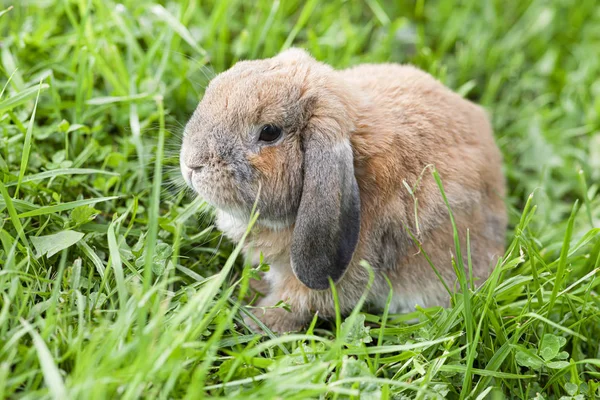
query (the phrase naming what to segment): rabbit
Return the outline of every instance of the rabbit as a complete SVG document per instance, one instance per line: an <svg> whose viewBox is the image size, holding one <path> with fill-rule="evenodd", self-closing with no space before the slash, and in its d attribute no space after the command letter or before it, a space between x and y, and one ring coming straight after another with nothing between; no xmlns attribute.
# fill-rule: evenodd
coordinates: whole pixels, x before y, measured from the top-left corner
<svg viewBox="0 0 600 400"><path fill-rule="evenodd" d="M255 202L259 216L243 246L244 255L256 264L262 255L271 268L264 274L261 286L265 293L252 310L256 317L274 332L300 331L315 316L333 318L336 306L329 281L335 283L340 311L347 315L355 306L369 285L369 270L360 263L365 260L375 274L367 295L368 306L378 311L387 306L388 294L392 291L389 313L408 313L417 307L449 306L450 295L425 256L432 262L449 288L458 287L452 261L456 254L450 215L437 183L429 170L433 167L439 172L459 233L462 252L466 263L466 238L468 229L473 273L477 285L485 281L504 251L507 222L502 156L494 140L488 116L482 108L456 94L427 73L407 64L364 64L340 71L320 62L303 49L291 48L269 59L241 61L211 80L196 110L185 126L180 155L181 172L188 185L215 209L215 225L231 240L239 243L247 229ZM285 300L292 312L275 305ZM251 317L245 317L251 327L258 328Z"/></svg>

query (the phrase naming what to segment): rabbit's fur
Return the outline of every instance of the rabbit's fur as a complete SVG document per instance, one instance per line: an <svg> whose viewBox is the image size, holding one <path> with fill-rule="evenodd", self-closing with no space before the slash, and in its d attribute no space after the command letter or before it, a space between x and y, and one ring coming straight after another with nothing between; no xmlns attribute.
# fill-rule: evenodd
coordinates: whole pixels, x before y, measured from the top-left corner
<svg viewBox="0 0 600 400"><path fill-rule="evenodd" d="M318 62L301 49L290 49L271 59L240 62L211 81L200 104L185 129L181 153L181 166L184 177L199 195L217 208L217 225L232 241L239 241L246 230L252 207L258 197L259 219L245 245L245 254L257 262L261 252L271 267L264 277L266 292L254 313L273 331L299 330L317 311L320 316L331 317L336 313L328 278L336 282L341 312L348 313L356 304L368 283L368 271L359 264L364 259L374 268L375 279L367 300L373 307L384 308L389 291L386 276L394 287L390 312L409 312L417 306L447 305L449 296L424 255L428 256L451 289L457 286L451 259L455 249L449 213L428 165L438 170L457 225L466 264L466 234L469 230L473 273L479 285L487 276L503 251L507 220L504 202L505 184L501 169L502 157L493 139L492 130L484 110L454 93L428 74L411 66L391 64L363 65L340 71ZM282 127L283 137L270 144L258 140L262 125L270 124ZM293 311L268 307L284 299ZM421 252L406 229L423 245Z"/></svg>

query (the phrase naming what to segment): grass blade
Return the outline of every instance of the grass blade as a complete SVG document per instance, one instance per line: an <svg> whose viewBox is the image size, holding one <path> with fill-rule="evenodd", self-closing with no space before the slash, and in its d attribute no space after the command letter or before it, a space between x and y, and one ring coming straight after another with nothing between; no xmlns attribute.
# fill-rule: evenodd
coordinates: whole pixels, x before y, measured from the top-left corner
<svg viewBox="0 0 600 400"><path fill-rule="evenodd" d="M12 5L10 6L6 9L2 11L0 11L0 17L1 17L5 14L13 9L13 6Z"/></svg>
<svg viewBox="0 0 600 400"><path fill-rule="evenodd" d="M102 202L114 200L119 198L121 196L112 196L108 197L104 197L88 199L74 201L51 206L46 206L35 209L18 215L18 218L26 218L43 215L59 213L60 212L70 210L80 206L93 205Z"/></svg>
<svg viewBox="0 0 600 400"><path fill-rule="evenodd" d="M112 176L119 176L118 173L102 170L96 169L89 169L81 168L83 169L73 168L67 168L65 169L61 169L51 170L29 175L22 178L21 183L36 181L42 180L50 178L54 178L58 176L77 175L85 175L100 174ZM13 186L17 184L17 182L9 182L4 186L9 187Z"/></svg>
<svg viewBox="0 0 600 400"><path fill-rule="evenodd" d="M14 197L17 198L18 196L19 188L27 167L31 150L32 142L32 138L33 126L36 113L39 96L43 86L41 81L38 87L36 98L34 106L29 122L26 134L23 148L23 152L21 158L21 163L19 171L17 186Z"/></svg>
<svg viewBox="0 0 600 400"><path fill-rule="evenodd" d="M121 257L115 234L115 220L109 226L107 233L107 238L110 255L110 265L113 270L117 287L120 309L123 313L126 309L127 295Z"/></svg>
<svg viewBox="0 0 600 400"><path fill-rule="evenodd" d="M148 290L150 286L152 275L152 262L154 255L154 250L157 242L159 210L162 185L162 167L164 152L165 131L164 122L164 116L163 99L157 96L156 103L158 107L159 119L159 129L152 185L152 190L150 200L149 214L148 233L146 239L146 255L144 267L144 291Z"/></svg>
<svg viewBox="0 0 600 400"><path fill-rule="evenodd" d="M4 200L5 205L7 209L12 223L14 227L17 231L17 233L23 244L23 245L27 245L27 240L25 235L24 230L19 218L20 218L14 206L13 201L8 192L4 184L0 180L0 192Z"/></svg>
<svg viewBox="0 0 600 400"><path fill-rule="evenodd" d="M27 321L21 319L21 323L32 337L34 346L36 350L43 374L44 380L49 389L54 399L61 400L69 398L59 370L46 344L42 338Z"/></svg>
<svg viewBox="0 0 600 400"><path fill-rule="evenodd" d="M11 97L1 102L0 103L0 112L5 112L10 110L25 103L35 96L39 96L40 92L49 88L49 84L40 84L39 86L27 88L18 93Z"/></svg>
<svg viewBox="0 0 600 400"><path fill-rule="evenodd" d="M198 53L203 56L206 56L207 54L206 50L199 46L187 28L175 17L159 4L154 4L151 8L152 13L155 14L158 18L164 22L174 31L189 45Z"/></svg>
<svg viewBox="0 0 600 400"><path fill-rule="evenodd" d="M305 4L297 21L292 30L286 39L282 47L282 50L289 48L300 31L306 25L318 2L317 0L308 0Z"/></svg>
<svg viewBox="0 0 600 400"><path fill-rule="evenodd" d="M575 217L579 208L577 200L573 206L571 214L569 218L562 246L553 289L551 295L548 305L548 313L552 312L557 296L562 286L562 283L565 277L566 270L567 256L569 251Z"/></svg>
<svg viewBox="0 0 600 400"><path fill-rule="evenodd" d="M103 105L119 103L128 103L142 100L146 100L152 97L152 94L141 93L137 94L125 96L115 96L99 97L88 100L86 102L87 105Z"/></svg>

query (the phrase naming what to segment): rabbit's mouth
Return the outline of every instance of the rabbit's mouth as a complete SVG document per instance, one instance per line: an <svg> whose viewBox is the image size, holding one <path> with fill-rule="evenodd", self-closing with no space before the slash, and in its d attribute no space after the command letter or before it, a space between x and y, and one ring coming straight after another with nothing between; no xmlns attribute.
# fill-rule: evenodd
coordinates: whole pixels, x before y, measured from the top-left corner
<svg viewBox="0 0 600 400"><path fill-rule="evenodd" d="M235 205L237 199L232 190L235 186L230 183L229 177L223 171L217 172L212 168L205 166L197 166L191 167L185 164L182 159L180 166L181 173L187 185L197 194L210 204L218 208L225 209L230 208Z"/></svg>
<svg viewBox="0 0 600 400"><path fill-rule="evenodd" d="M238 197L236 192L232 192L232 186L226 182L217 180L211 181L215 183L206 183L199 179L192 179L192 188L196 194L213 207L223 210L237 210L237 214L245 214L250 215L252 208Z"/></svg>

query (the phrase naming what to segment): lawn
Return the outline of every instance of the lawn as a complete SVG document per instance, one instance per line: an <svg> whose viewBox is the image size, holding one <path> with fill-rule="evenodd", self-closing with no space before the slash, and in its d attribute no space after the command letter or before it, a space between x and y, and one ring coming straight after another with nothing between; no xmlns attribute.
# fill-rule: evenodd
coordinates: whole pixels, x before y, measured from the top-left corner
<svg viewBox="0 0 600 400"><path fill-rule="evenodd" d="M2 0L0 12L0 398L124 398L187 398L216 397L269 399L490 398L582 399L600 397L600 4L595 0L415 1L222 0L218 1ZM418 65L461 94L485 106L490 113L508 177L510 226L506 253L490 279L479 289L456 293L449 309L419 309L409 315L374 315L355 311L349 318L314 322L305 333L255 335L242 323L243 307L238 300L248 291L248 279L266 266L245 265L238 249L214 230L211 210L182 187L178 174L178 149L182 131L211 77L239 60L271 56L291 45L305 48L318 59L340 68L364 62L403 62Z"/></svg>

